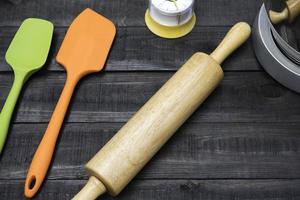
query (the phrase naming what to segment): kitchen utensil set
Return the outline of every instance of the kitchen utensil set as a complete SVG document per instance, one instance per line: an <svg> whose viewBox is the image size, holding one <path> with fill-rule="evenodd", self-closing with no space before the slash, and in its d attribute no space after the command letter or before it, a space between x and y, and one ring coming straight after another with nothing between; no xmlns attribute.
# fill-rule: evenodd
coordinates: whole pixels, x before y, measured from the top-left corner
<svg viewBox="0 0 300 200"><path fill-rule="evenodd" d="M226 57L246 41L250 34L250 26L245 23L238 23L231 29L217 49L210 55L202 53L195 53L181 68L132 118L97 154L87 165L86 167L91 176L87 184L83 189L74 199L93 200L106 191L113 195L117 195L156 153L163 145L215 89L224 76L220 65ZM114 39L116 32L115 26L111 21L90 9L86 9L73 21L67 32L57 56L55 60L64 67L67 73L66 83L52 116L46 131L35 153L26 178L24 192L26 197L30 198L34 196L42 184L51 162L58 136L74 90L79 80L87 74L101 71L104 66ZM2 150L13 111L23 84L30 76L44 65L50 48L53 31L53 25L48 21L30 18L23 22L11 43L6 54L6 59L14 71L15 79L10 93L0 115L0 152ZM191 11L186 21L193 20L194 14L192 8L193 0L182 0L182 2L190 2L189 7L183 8ZM170 1L172 6L180 7L180 2Z"/></svg>

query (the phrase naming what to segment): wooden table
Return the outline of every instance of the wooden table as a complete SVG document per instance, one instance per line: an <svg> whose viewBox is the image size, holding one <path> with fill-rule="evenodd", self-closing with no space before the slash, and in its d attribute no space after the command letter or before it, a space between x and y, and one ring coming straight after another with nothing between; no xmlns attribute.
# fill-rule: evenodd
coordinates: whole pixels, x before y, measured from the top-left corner
<svg viewBox="0 0 300 200"><path fill-rule="evenodd" d="M225 33L235 22L242 21L252 23L262 3L260 0L197 0L196 12L198 19L196 28L186 37L174 40L168 40L156 37L145 27L144 15L148 0L10 0L0 0L0 108L2 107L12 83L13 75L4 58L5 52L21 21L28 17L39 17L50 20L55 24L55 33L51 53L44 69L30 79L22 93L16 109L6 146L0 158L0 199L11 200L24 199L23 195L24 179L33 155L44 132L65 81L66 75L62 68L55 62L55 56L69 24L84 8L89 7L110 18L117 26L117 36L104 72L86 77L79 85L76 91L62 130L54 160L45 182L36 199L68 200L77 193L87 179L83 166L191 55L197 51L211 52L221 40ZM226 199L300 199L300 95L285 88L272 79L260 66L255 58L250 40L224 63L225 79L217 90L164 147L117 199L154 200L168 199L172 200L193 199L215 200ZM107 195L98 199L113 199Z"/></svg>

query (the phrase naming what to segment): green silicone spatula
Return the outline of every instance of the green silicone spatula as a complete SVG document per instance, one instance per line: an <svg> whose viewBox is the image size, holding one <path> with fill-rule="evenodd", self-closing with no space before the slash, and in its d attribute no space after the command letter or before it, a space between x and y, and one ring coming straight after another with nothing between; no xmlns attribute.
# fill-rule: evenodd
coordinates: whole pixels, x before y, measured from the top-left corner
<svg viewBox="0 0 300 200"><path fill-rule="evenodd" d="M0 114L0 152L1 154L4 145L9 127L10 122L13 112L16 103L20 92L22 87L25 82L31 75L39 70L45 63L47 58L51 43L54 28L52 23L48 21L34 18L29 18L24 21L21 25L11 43L6 53L6 60L8 64L12 67L15 76L13 85L6 101Z"/></svg>

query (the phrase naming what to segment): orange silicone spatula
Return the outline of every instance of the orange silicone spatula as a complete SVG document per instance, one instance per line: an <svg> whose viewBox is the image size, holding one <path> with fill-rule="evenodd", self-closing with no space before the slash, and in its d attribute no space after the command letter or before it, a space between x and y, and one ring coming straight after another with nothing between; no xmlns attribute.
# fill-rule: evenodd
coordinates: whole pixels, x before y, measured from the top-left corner
<svg viewBox="0 0 300 200"><path fill-rule="evenodd" d="M113 41L116 31L114 24L109 20L90 9L86 9L75 19L69 28L56 58L57 62L63 66L67 72L67 78L66 83L48 126L43 138L34 156L26 178L25 187L25 196L30 198L34 196L40 187L45 177L50 164L57 140L72 94L77 83L83 76L93 72L99 72L103 68Z"/></svg>

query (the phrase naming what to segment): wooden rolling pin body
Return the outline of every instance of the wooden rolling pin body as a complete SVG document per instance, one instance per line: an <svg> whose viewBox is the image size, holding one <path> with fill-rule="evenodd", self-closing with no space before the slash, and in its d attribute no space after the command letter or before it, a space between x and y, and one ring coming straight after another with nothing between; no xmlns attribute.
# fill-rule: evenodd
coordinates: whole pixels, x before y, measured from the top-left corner
<svg viewBox="0 0 300 200"><path fill-rule="evenodd" d="M129 121L121 129L96 155L91 161L87 163L86 168L89 173L99 178L104 183L111 195L117 195L152 157L198 107L209 95L213 91L223 78L223 72L219 64L208 55L201 53L195 53L188 61ZM115 168L112 170L112 165Z"/></svg>
<svg viewBox="0 0 300 200"><path fill-rule="evenodd" d="M121 129L87 164L86 168L91 177L86 186L73 199L80 200L94 199L101 194L107 191L114 196L120 192L168 140L176 131L211 93L218 85L224 76L220 64L226 57L246 40L250 34L250 27L245 23L239 23L231 30L221 44L210 56L203 53L195 53L175 74Z"/></svg>

